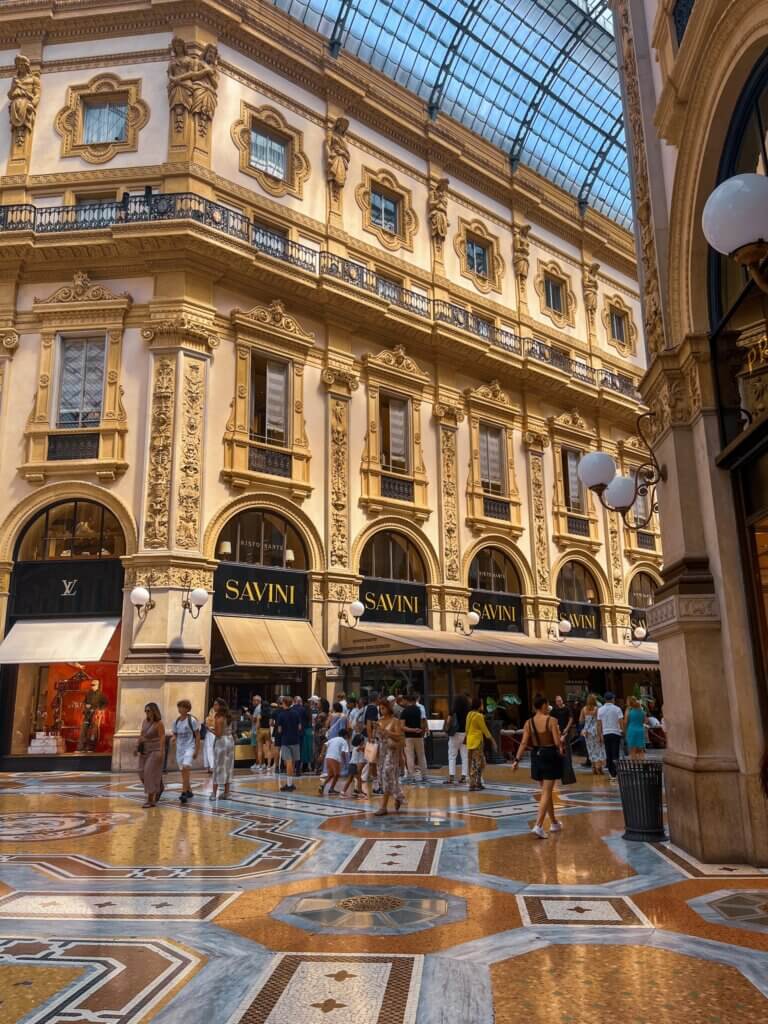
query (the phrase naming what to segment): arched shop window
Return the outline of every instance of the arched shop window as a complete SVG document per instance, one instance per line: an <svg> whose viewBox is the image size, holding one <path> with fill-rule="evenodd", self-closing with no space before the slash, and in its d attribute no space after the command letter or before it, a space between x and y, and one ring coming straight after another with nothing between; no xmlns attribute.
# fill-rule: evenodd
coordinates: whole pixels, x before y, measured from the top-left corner
<svg viewBox="0 0 768 1024"><path fill-rule="evenodd" d="M562 601L586 604L599 604L599 591L593 575L581 563L574 561L568 561L562 568L559 574L557 584L557 596Z"/></svg>
<svg viewBox="0 0 768 1024"><path fill-rule="evenodd" d="M384 579L423 584L427 581L424 563L416 546L406 537L398 533L382 531L378 533L368 541L362 553L360 564L360 572L362 576Z"/></svg>
<svg viewBox="0 0 768 1024"><path fill-rule="evenodd" d="M498 593L521 594L521 585L519 575L511 559L500 549L493 547L487 547L479 551L472 561L469 572L469 585L471 589Z"/></svg>
<svg viewBox="0 0 768 1024"><path fill-rule="evenodd" d="M647 573L643 572L639 572L632 579L629 590L629 604L634 609L646 609L652 606L654 602L657 585L654 579Z"/></svg>
<svg viewBox="0 0 768 1024"><path fill-rule="evenodd" d="M65 502L50 507L33 519L22 536L17 551L17 562L95 558L117 558L125 554L125 541L122 529L115 515L99 503L78 500Z"/></svg>
<svg viewBox="0 0 768 1024"><path fill-rule="evenodd" d="M221 561L274 568L305 570L309 567L306 550L297 530L283 517L278 514L259 509L250 509L240 513L229 520L221 532L216 547L216 555Z"/></svg>

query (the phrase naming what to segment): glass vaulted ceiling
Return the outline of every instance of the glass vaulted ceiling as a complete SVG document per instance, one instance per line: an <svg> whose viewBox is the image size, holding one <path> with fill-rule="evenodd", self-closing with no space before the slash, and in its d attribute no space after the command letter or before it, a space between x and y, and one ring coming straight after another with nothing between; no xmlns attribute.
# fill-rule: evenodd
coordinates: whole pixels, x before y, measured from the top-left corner
<svg viewBox="0 0 768 1024"><path fill-rule="evenodd" d="M631 204L621 99L609 0L273 0L276 6L326 37L333 55L344 49L424 98L432 113L445 112L508 153L512 161L526 164L581 200L626 227L631 227Z"/></svg>

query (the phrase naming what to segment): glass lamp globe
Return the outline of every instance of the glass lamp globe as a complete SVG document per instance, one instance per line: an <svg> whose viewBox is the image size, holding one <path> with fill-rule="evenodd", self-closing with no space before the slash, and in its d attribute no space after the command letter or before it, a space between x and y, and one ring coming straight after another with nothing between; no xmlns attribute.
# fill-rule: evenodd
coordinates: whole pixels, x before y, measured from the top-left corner
<svg viewBox="0 0 768 1024"><path fill-rule="evenodd" d="M728 255L755 243L768 241L768 176L751 173L734 175L720 184L707 199L702 215L702 230L710 246L719 252Z"/></svg>
<svg viewBox="0 0 768 1024"><path fill-rule="evenodd" d="M358 600L356 600L350 603L349 609L350 613L354 619L358 619L363 616L365 609L363 603Z"/></svg>
<svg viewBox="0 0 768 1024"><path fill-rule="evenodd" d="M565 636L571 632L572 628L572 623L566 618L564 617L559 620L558 627L559 633Z"/></svg>
<svg viewBox="0 0 768 1024"><path fill-rule="evenodd" d="M196 588L191 591L189 597L190 603L197 608L203 607L207 603L209 595L207 591L203 588Z"/></svg>
<svg viewBox="0 0 768 1024"><path fill-rule="evenodd" d="M148 589L139 585L133 588L130 594L130 601L134 607L142 607L148 604L150 600L150 595Z"/></svg>
<svg viewBox="0 0 768 1024"><path fill-rule="evenodd" d="M604 491L604 501L613 508L621 512L628 510L634 503L636 496L636 485L633 477L623 476L616 476Z"/></svg>
<svg viewBox="0 0 768 1024"><path fill-rule="evenodd" d="M647 629L641 625L637 625L634 629L633 634L635 639L639 641L644 641L647 636Z"/></svg>
<svg viewBox="0 0 768 1024"><path fill-rule="evenodd" d="M468 623L470 627L474 628L479 624L480 620L480 615L475 611L473 610L468 612L467 619Z"/></svg>
<svg viewBox="0 0 768 1024"><path fill-rule="evenodd" d="M582 483L589 489L602 491L609 485L616 475L616 466L612 457L604 452L597 451L589 453L581 458L578 465L578 475Z"/></svg>

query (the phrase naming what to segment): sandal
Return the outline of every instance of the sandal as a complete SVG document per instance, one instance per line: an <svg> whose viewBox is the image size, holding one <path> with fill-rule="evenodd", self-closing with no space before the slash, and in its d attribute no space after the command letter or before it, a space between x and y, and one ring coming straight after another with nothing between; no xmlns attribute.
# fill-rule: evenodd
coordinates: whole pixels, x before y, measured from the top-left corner
<svg viewBox="0 0 768 1024"><path fill-rule="evenodd" d="M155 806L154 804L148 801L142 805L142 808L146 809Z"/></svg>
<svg viewBox="0 0 768 1024"><path fill-rule="evenodd" d="M374 811L374 816L386 816L388 815L388 811L382 809L375 812Z"/></svg>

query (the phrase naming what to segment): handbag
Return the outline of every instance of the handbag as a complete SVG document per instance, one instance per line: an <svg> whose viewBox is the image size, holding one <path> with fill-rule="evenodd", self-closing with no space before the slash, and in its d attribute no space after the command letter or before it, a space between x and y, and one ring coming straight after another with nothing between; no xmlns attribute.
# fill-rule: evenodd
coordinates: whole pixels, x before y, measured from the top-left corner
<svg viewBox="0 0 768 1024"><path fill-rule="evenodd" d="M364 754L366 761L370 764L377 764L379 752L378 744L369 740L365 745Z"/></svg>
<svg viewBox="0 0 768 1024"><path fill-rule="evenodd" d="M571 751L566 737L565 753L562 757L562 775L561 777L562 785L572 785L576 783L576 776L574 771Z"/></svg>
<svg viewBox="0 0 768 1024"><path fill-rule="evenodd" d="M143 740L140 740L137 744L136 750L138 755L144 755L145 751L145 745Z"/></svg>
<svg viewBox="0 0 768 1024"><path fill-rule="evenodd" d="M448 718L447 723L445 729L446 734L450 737L456 735L458 731L455 717L452 713Z"/></svg>

